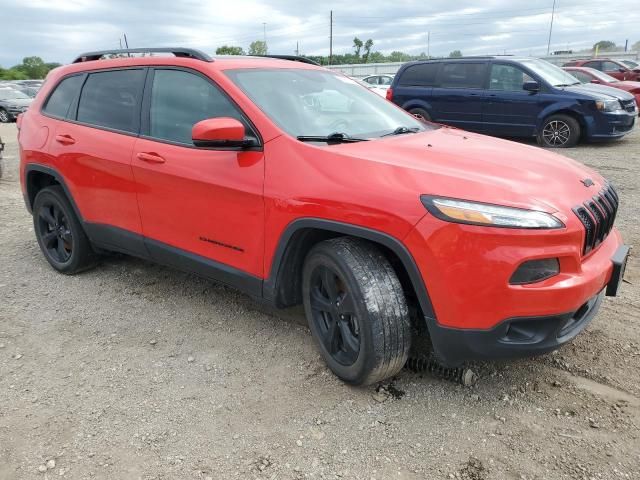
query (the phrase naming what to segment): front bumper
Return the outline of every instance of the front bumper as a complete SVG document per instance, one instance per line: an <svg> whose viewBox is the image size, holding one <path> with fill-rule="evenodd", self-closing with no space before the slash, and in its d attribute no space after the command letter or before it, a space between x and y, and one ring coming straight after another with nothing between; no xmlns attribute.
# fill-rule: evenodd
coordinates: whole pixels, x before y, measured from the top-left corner
<svg viewBox="0 0 640 480"><path fill-rule="evenodd" d="M629 112L620 114L608 113L603 113L594 117L592 122L587 125L587 129L586 136L588 140L604 140L620 138L632 131L638 114L637 108L634 112Z"/></svg>
<svg viewBox="0 0 640 480"><path fill-rule="evenodd" d="M588 300L575 311L557 315L508 318L490 330L467 330L438 327L429 329L433 346L440 359L448 366L457 366L466 361L529 357L546 353L555 350L575 337L584 330L597 313L605 293L601 292Z"/></svg>

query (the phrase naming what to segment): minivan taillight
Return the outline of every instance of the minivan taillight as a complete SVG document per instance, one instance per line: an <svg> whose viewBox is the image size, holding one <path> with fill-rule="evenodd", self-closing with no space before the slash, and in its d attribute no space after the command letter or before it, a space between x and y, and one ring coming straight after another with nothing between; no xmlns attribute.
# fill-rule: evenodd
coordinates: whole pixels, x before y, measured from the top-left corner
<svg viewBox="0 0 640 480"><path fill-rule="evenodd" d="M391 87L387 89L386 94L386 99L390 101L392 101L393 97L393 92Z"/></svg>

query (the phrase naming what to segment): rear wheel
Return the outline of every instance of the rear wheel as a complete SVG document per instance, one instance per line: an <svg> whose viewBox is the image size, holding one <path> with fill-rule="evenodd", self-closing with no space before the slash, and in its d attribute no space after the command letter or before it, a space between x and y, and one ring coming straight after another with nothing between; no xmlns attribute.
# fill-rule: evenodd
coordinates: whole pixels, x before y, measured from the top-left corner
<svg viewBox="0 0 640 480"><path fill-rule="evenodd" d="M427 121L431 121L431 118L429 114L425 109L419 108L413 108L409 110L409 114L410 113L420 120Z"/></svg>
<svg viewBox="0 0 640 480"><path fill-rule="evenodd" d="M7 111L5 109L1 108L0 109L0 123L6 123L10 122L11 118Z"/></svg>
<svg viewBox="0 0 640 480"><path fill-rule="evenodd" d="M537 140L540 146L551 148L568 148L576 145L580 137L580 126L577 120L567 115L560 114L553 115L544 120L543 125L537 137Z"/></svg>
<svg viewBox="0 0 640 480"><path fill-rule="evenodd" d="M91 267L95 264L95 256L88 239L79 221L62 188L56 185L42 189L36 196L33 209L33 215L34 227L38 243L45 257L52 267L61 273L70 274L77 273Z"/></svg>
<svg viewBox="0 0 640 480"><path fill-rule="evenodd" d="M380 251L371 243L357 239L342 237L321 242L312 249L305 261L303 273L303 299L306 314L312 334L325 361L334 374L346 382L357 385L374 383L394 375L400 371L408 358L411 335L408 309L403 290L392 266Z"/></svg>

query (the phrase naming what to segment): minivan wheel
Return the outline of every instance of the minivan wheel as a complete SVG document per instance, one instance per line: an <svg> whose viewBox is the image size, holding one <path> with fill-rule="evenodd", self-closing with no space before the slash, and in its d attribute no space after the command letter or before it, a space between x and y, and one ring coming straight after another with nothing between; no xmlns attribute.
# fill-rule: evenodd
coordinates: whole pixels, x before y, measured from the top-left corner
<svg viewBox="0 0 640 480"><path fill-rule="evenodd" d="M414 116L420 120L427 121L431 121L431 118L429 114L425 109L419 108L414 108L409 110L409 114L410 113Z"/></svg>
<svg viewBox="0 0 640 480"><path fill-rule="evenodd" d="M5 109L0 108L0 123L7 123L10 121L10 117L8 113Z"/></svg>
<svg viewBox="0 0 640 480"><path fill-rule="evenodd" d="M42 189L36 196L33 208L33 215L34 227L38 243L46 259L55 270L65 274L73 274L87 269L95 264L95 255L91 248L90 243L67 198L62 188L56 185Z"/></svg>
<svg viewBox="0 0 640 480"><path fill-rule="evenodd" d="M408 308L401 284L392 266L379 249L367 241L345 237L320 242L308 253L303 270L303 299L306 316L313 336L325 361L334 374L347 383L361 385L374 383L397 374L405 364L409 354L411 335Z"/></svg>
<svg viewBox="0 0 640 480"><path fill-rule="evenodd" d="M544 120L542 128L537 137L537 140L540 146L551 148L566 148L576 146L580 137L580 126L577 120L567 115L560 114L553 115Z"/></svg>

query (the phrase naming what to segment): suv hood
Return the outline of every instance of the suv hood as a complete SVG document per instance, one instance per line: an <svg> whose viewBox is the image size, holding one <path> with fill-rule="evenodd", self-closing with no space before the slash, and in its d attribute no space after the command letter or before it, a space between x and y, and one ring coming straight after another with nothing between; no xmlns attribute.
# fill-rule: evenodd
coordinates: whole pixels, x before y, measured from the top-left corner
<svg viewBox="0 0 640 480"><path fill-rule="evenodd" d="M597 192L605 182L598 173L573 160L540 148L467 132L447 126L434 130L416 134L409 134L378 140L332 146L343 155L365 161L388 165L390 169L382 168L375 178L380 178L380 188L402 189L411 195L429 194L545 211L552 213L558 211L566 212ZM594 181L595 186L587 187L580 181L588 178Z"/></svg>
<svg viewBox="0 0 640 480"><path fill-rule="evenodd" d="M591 84L582 84L580 85L565 87L564 90L589 96L595 100L612 98L620 100L630 100L634 99L633 95L620 89L603 85Z"/></svg>

